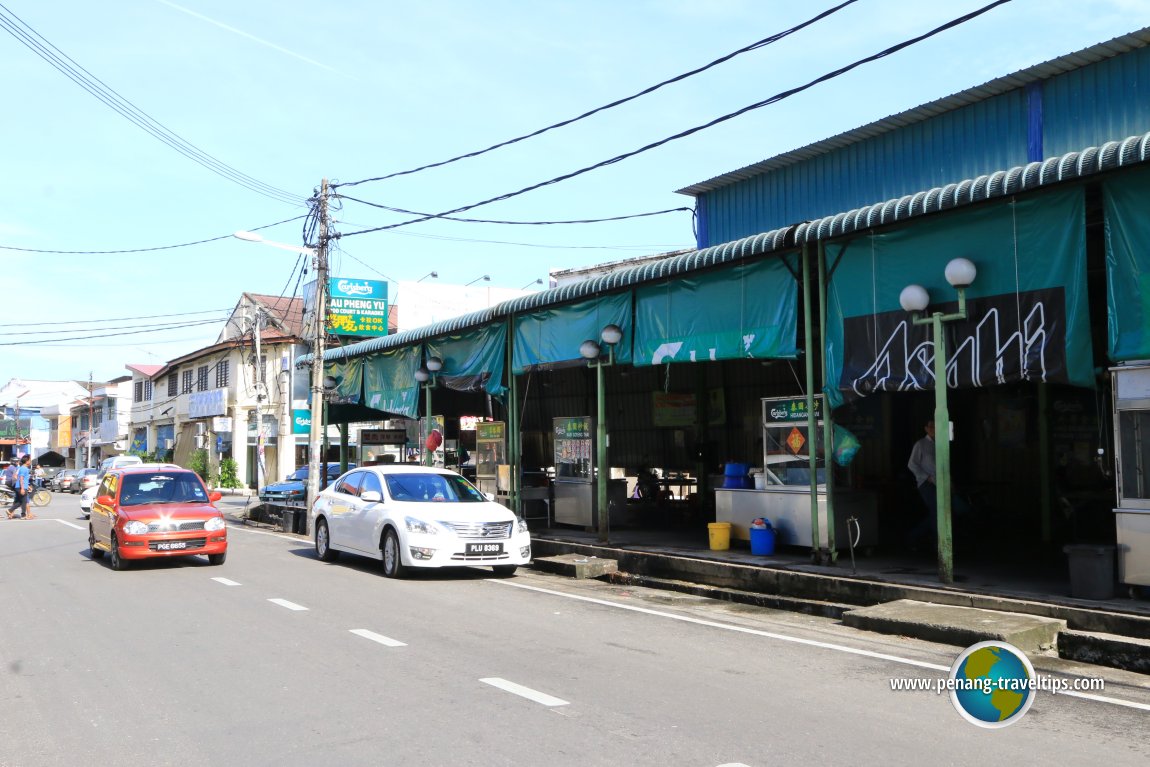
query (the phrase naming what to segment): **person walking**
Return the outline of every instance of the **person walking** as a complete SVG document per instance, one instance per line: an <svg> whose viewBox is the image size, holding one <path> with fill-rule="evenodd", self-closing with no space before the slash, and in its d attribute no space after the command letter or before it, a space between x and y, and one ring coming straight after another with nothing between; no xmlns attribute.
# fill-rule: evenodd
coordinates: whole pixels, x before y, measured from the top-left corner
<svg viewBox="0 0 1150 767"><path fill-rule="evenodd" d="M16 473L13 503L8 512L9 519L19 518L32 519L36 517L28 511L28 506L31 490L30 482L31 476L29 455L25 455L20 459Z"/></svg>

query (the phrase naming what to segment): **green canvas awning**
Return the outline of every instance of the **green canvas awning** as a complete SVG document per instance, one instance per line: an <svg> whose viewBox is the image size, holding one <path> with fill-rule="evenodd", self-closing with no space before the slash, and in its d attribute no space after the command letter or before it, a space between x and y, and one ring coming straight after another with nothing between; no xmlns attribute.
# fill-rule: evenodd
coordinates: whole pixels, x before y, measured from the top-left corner
<svg viewBox="0 0 1150 767"><path fill-rule="evenodd" d="M515 344L513 355L513 373L520 374L531 369L566 365L585 362L578 351L585 340L599 341L603 327L613 323L623 330L623 338L614 350L616 362L629 363L632 358L631 347L632 343L631 292L621 292L571 304L547 307L516 318L514 326Z"/></svg>
<svg viewBox="0 0 1150 767"><path fill-rule="evenodd" d="M929 326L912 324L911 315L900 308L899 297L904 286L918 283L930 292L930 311L954 312L958 295L943 277L947 263L958 256L970 259L978 269L977 279L967 290L968 320L946 322L948 384L951 388L990 385L1019 381L1042 381L1091 386L1094 381L1085 271L1084 189L1073 187L926 218L898 230L856 236L825 246L830 268L826 360L831 404L876 391L933 390L933 343Z"/></svg>
<svg viewBox="0 0 1150 767"><path fill-rule="evenodd" d="M496 397L502 397L506 390L503 381L506 356L507 331L505 323L497 323L425 341L426 356L438 356L443 362L443 366L437 377L437 385L458 391L485 392Z"/></svg>
<svg viewBox="0 0 1150 767"><path fill-rule="evenodd" d="M769 258L749 263L732 265L710 271L678 276L658 285L641 286L635 290L635 322L634 365L642 365L728 359L755 358L759 359L792 358L797 355L797 308L798 286L791 271L781 258Z"/></svg>
<svg viewBox="0 0 1150 767"><path fill-rule="evenodd" d="M1111 360L1117 362L1150 358L1150 215L1150 169L1137 169L1109 178L1103 182L1107 273L1108 337L1108 355Z"/></svg>
<svg viewBox="0 0 1150 767"><path fill-rule="evenodd" d="M419 395L419 386L415 379L415 373L421 362L421 346L399 347L378 352L364 358L364 385L365 401L368 408L390 414L412 418L418 415Z"/></svg>

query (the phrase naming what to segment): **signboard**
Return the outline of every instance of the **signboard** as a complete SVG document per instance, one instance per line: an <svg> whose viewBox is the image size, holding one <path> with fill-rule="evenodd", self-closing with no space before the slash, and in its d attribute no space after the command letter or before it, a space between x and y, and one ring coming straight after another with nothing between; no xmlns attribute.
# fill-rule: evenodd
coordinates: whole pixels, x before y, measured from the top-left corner
<svg viewBox="0 0 1150 767"><path fill-rule="evenodd" d="M806 422L808 418L807 402L806 398L786 399L763 399L765 422ZM814 399L815 420L822 420L822 401L821 396Z"/></svg>
<svg viewBox="0 0 1150 767"><path fill-rule="evenodd" d="M54 447L59 448L66 448L72 445L72 417L61 415L57 421L57 438Z"/></svg>
<svg viewBox="0 0 1150 767"><path fill-rule="evenodd" d="M328 331L337 335L372 336L384 336L388 334L388 283L384 281L341 278L329 278Z"/></svg>
<svg viewBox="0 0 1150 767"><path fill-rule="evenodd" d="M589 415L582 417L553 418L553 434L555 439L591 439L592 435L592 419Z"/></svg>
<svg viewBox="0 0 1150 767"><path fill-rule="evenodd" d="M399 429L361 429L359 441L361 445L404 445L407 441L407 433L406 429L401 428Z"/></svg>
<svg viewBox="0 0 1150 767"><path fill-rule="evenodd" d="M190 394L188 403L189 407L188 415L189 419L201 419L225 415L227 411L226 390L222 388L203 392L197 392Z"/></svg>
<svg viewBox="0 0 1150 767"><path fill-rule="evenodd" d="M477 441L483 441L492 440L503 441L506 437L506 422L485 422L476 424Z"/></svg>
<svg viewBox="0 0 1150 767"><path fill-rule="evenodd" d="M311 423L311 412L307 409L293 409L293 425L292 434L309 434Z"/></svg>
<svg viewBox="0 0 1150 767"><path fill-rule="evenodd" d="M653 425L657 427L687 427L695 424L697 407L695 394L691 393L681 393L656 391L652 393L653 399Z"/></svg>
<svg viewBox="0 0 1150 767"><path fill-rule="evenodd" d="M216 416L212 420L212 432L230 432L233 430L231 417Z"/></svg>

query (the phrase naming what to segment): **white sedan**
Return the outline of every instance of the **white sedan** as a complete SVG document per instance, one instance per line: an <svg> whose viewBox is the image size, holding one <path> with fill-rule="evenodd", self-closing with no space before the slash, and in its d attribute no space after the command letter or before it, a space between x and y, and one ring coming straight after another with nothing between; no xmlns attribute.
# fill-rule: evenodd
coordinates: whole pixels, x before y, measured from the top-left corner
<svg viewBox="0 0 1150 767"><path fill-rule="evenodd" d="M82 514L85 518L89 518L92 506L97 494L98 489L98 485L86 489L81 493L80 500L80 506Z"/></svg>
<svg viewBox="0 0 1150 767"><path fill-rule="evenodd" d="M408 569L477 565L491 565L496 575L511 576L518 566L531 562L531 542L526 521L484 495L459 474L445 469L402 464L384 464L350 471L320 493L310 512L317 556L324 561L333 561L341 551L381 559L386 577L402 577Z"/></svg>

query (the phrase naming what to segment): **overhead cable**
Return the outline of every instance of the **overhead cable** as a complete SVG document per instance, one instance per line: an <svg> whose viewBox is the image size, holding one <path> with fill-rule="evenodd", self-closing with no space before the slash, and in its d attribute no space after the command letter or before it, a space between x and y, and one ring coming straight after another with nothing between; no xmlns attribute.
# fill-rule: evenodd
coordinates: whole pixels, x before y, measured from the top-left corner
<svg viewBox="0 0 1150 767"><path fill-rule="evenodd" d="M676 140L689 136L757 109L774 104L823 82L836 78L864 64L876 61L971 20L1012 0L996 0L982 8L954 19L926 33L904 41L814 79L803 85L779 93L773 96L712 120L704 124L678 133L634 150L557 177L524 188L436 214L378 227L336 235L346 237L398 228L452 215L496 202L508 199L579 176L591 171L614 164L659 147Z"/></svg>
<svg viewBox="0 0 1150 767"><path fill-rule="evenodd" d="M93 250L83 251L36 249L4 245L0 245L0 249L43 254L88 255L97 255L135 253L159 251L193 246L213 242L231 239L235 234L230 234L179 244L132 249L108 250ZM304 218L306 216L297 216L285 220L257 227L251 228L245 231L258 231Z"/></svg>
<svg viewBox="0 0 1150 767"><path fill-rule="evenodd" d="M302 196L274 187L239 171L195 146L144 112L65 54L0 2L0 26L20 42L86 91L135 125L178 152L209 170L252 191L279 201L297 205L303 204L305 200Z"/></svg>
<svg viewBox="0 0 1150 767"><path fill-rule="evenodd" d="M71 341L118 336L144 334L144 333L163 332L171 330L187 328L219 323L219 319L211 319L157 328L150 328L132 331L50 339L42 339L26 341L0 342L0 346L33 345L49 344L59 341Z"/></svg>
<svg viewBox="0 0 1150 767"><path fill-rule="evenodd" d="M381 181L446 165L465 159L476 157L506 146L520 142L577 122L599 113L619 106L649 94L666 86L692 77L745 53L770 45L823 19L856 2L858 0L847 0L825 11L798 25L760 40L723 56L705 65L683 73L644 89L632 95L609 103L583 113L577 116L493 145L483 149L466 153L446 160L427 164L407 170L358 181L333 184L332 187L351 186L365 183Z"/></svg>
<svg viewBox="0 0 1150 767"><path fill-rule="evenodd" d="M535 226L577 224L587 224L609 222L662 215L670 213L681 212L693 213L693 209L685 206L643 213L591 219L540 221L491 220L442 216L388 206L371 202L346 195L334 195L339 198L349 200L376 208L407 215L424 216L429 216L443 220L471 223Z"/></svg>

